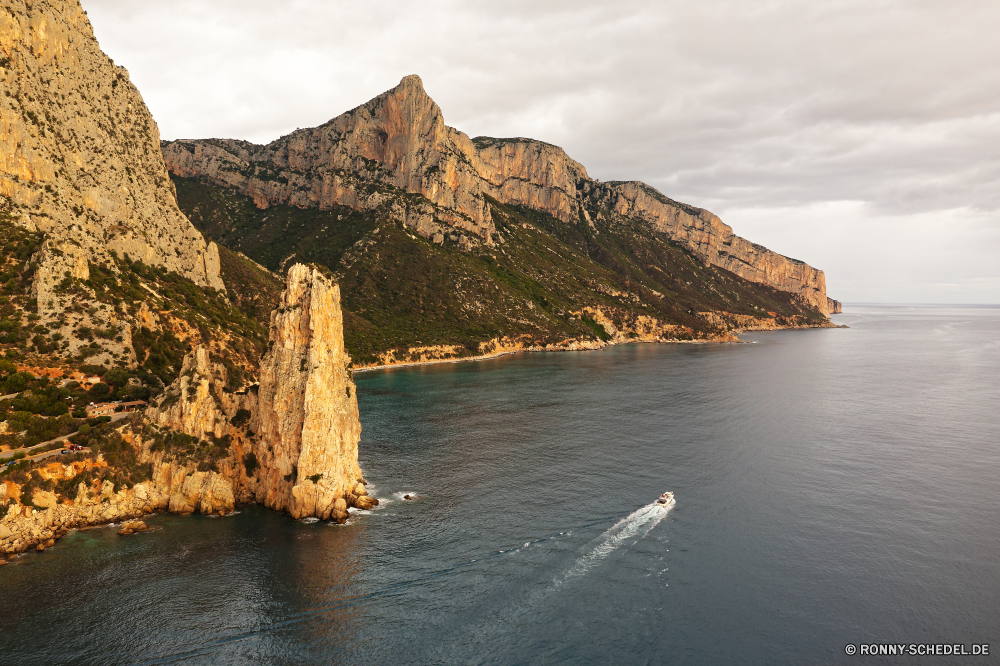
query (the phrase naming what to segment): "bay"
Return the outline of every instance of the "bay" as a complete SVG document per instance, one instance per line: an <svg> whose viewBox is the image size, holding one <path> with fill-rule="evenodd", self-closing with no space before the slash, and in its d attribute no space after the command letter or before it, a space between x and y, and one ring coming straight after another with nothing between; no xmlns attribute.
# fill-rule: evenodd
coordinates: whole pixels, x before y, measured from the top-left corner
<svg viewBox="0 0 1000 666"><path fill-rule="evenodd" d="M992 643L1000 654L1000 445L1000 308L985 307L854 306L835 319L852 328L756 333L744 336L750 345L626 345L595 352L530 354L490 360L357 374L362 420L361 462L380 507L353 514L349 525L307 524L252 506L229 518L156 516L153 533L124 539L108 528L74 532L43 555L23 557L0 570L0 663L27 664L629 663L730 664L897 663L899 659L847 656L845 645L867 643ZM905 663L958 663L969 658L907 657ZM668 488L678 503L667 511L651 503Z"/></svg>

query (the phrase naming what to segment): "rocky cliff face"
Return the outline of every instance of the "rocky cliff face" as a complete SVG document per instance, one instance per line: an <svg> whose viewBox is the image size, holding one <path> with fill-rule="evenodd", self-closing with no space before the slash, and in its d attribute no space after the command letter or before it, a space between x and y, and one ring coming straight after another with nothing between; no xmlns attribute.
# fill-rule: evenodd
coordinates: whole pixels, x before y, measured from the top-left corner
<svg viewBox="0 0 1000 666"><path fill-rule="evenodd" d="M801 261L785 257L735 235L731 228L710 212L675 202L642 182L621 182L607 184L589 183L582 188L582 195L591 203L596 218L606 215L626 217L638 217L660 232L685 247L706 264L722 267L750 281L771 286L784 291L798 294L802 299L822 312L830 313L824 273Z"/></svg>
<svg viewBox="0 0 1000 666"><path fill-rule="evenodd" d="M112 265L111 252L179 273L199 285L224 290L219 274L219 251L194 228L177 207L174 192L160 156L158 129L126 70L116 66L99 48L86 14L76 0L7 1L0 8L0 112L0 196L7 213L28 228L45 232L45 242L36 262L33 292L43 319L66 308L55 288L67 276L86 281L92 264Z"/></svg>
<svg viewBox="0 0 1000 666"><path fill-rule="evenodd" d="M259 386L240 393L226 391L226 369L212 361L206 347L198 347L185 358L180 378L169 387L160 403L148 410L146 416L154 424L204 440L225 438L233 453L232 472L226 476L231 495L245 501L254 501L300 518L309 516L344 521L349 506L370 506L358 461L358 444L361 429L354 383L348 369L351 360L344 349L343 322L338 285L316 268L297 264L288 271L287 284L278 309L271 314L270 347L261 361ZM245 461L251 453L257 467L248 472ZM242 409L246 417L237 418Z"/></svg>
<svg viewBox="0 0 1000 666"><path fill-rule="evenodd" d="M221 438L235 433L228 420L240 409L252 407L252 397L247 393L234 394L225 389L227 382L225 366L211 361L209 348L199 345L184 358L180 375L174 383L168 387L160 401L147 409L146 416L152 423L188 434L200 440L212 437Z"/></svg>
<svg viewBox="0 0 1000 666"><path fill-rule="evenodd" d="M110 480L98 485L78 484L75 498L59 504L54 493L36 488L30 498L36 509L12 502L0 520L0 555L20 553L40 545L44 548L71 528L124 520L155 512L227 514L240 503L255 502L290 513L295 518L314 517L346 522L349 507L370 508L379 502L368 496L358 462L358 443L361 431L355 387L348 369L350 359L344 348L342 316L338 286L319 269L298 264L288 271L287 286L278 309L272 313L271 345L261 362L260 384L241 391L229 391L225 365L214 362L207 346L197 346L185 358L180 376L141 417L121 428L122 442L136 452L138 464L150 466L148 480L118 490ZM56 461L41 469L43 481L75 480L84 471L109 467L101 458L64 465ZM0 502L22 494L19 487L0 482Z"/></svg>
<svg viewBox="0 0 1000 666"><path fill-rule="evenodd" d="M348 504L355 504L358 497L366 495L359 465L357 447L361 431L355 387L348 369L350 359L344 348L339 287L317 269L299 264L289 269L287 287L279 307L272 315L270 349L261 361L260 388L256 422L258 435L253 449L261 465L256 492L257 501L273 508L287 510L294 517L344 518Z"/></svg>
<svg viewBox="0 0 1000 666"><path fill-rule="evenodd" d="M252 198L262 208L282 203L305 208L344 205L361 210L377 210L437 242L456 230L462 234L462 248L494 244L498 239L489 200L541 210L566 223L640 219L708 264L723 267L749 280L797 294L807 303L826 313L828 307L823 272L742 239L712 213L673 201L645 184L633 182L600 183L589 178L584 167L567 156L561 148L529 139L471 138L444 124L442 111L425 92L418 76L407 76L393 89L319 127L299 130L264 147L232 140L174 141L161 146L167 165L173 173L232 188Z"/></svg>

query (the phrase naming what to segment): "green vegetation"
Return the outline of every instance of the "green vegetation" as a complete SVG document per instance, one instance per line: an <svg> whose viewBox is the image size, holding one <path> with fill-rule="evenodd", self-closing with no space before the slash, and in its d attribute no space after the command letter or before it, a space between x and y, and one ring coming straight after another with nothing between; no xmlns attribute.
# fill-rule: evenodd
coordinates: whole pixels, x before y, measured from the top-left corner
<svg viewBox="0 0 1000 666"><path fill-rule="evenodd" d="M13 448L27 447L74 432L86 415L84 406L92 402L143 400L149 397L151 390L138 379L143 370L131 371L121 367L106 369L102 366L84 366L80 369L87 374L97 374L103 380L91 385L81 385L77 381L63 385L46 377L36 377L26 372L16 372L1 378L3 386L20 390L19 395L0 401L0 422L6 422L7 433L0 436L0 444ZM80 429L84 435L88 426L83 424ZM10 369L0 365L0 369Z"/></svg>
<svg viewBox="0 0 1000 666"><path fill-rule="evenodd" d="M269 314L280 293L280 280L239 254L220 248L223 279L231 290L232 301L223 293L199 286L179 274L126 257L115 257L111 265L89 264L89 278L83 281L66 273L54 291L69 303L54 321L41 325L36 302L29 296L35 265L29 260L41 248L42 234L30 233L18 226L0 205L0 244L4 251L0 259L0 358L4 363L15 361L37 367L61 368L103 375L105 369L87 371L88 359L117 347L131 334L140 365L131 375L138 380L123 393L117 383L104 381L113 389L102 395L100 386L93 395L103 399L146 399L174 379L180 371L180 361L195 343L211 343L218 360L226 364L237 382L242 381L242 368L254 367L266 342ZM117 321L135 320L143 306L162 321L166 313L167 325L125 330L119 325L100 323L98 312L112 310ZM23 379L16 377L7 366L0 365L0 394L19 392ZM70 356L70 337L84 343ZM119 356L117 362L124 365L128 358Z"/></svg>
<svg viewBox="0 0 1000 666"><path fill-rule="evenodd" d="M150 479L152 474L152 464L139 462L137 451L124 439L119 431L124 422L111 423L106 418L94 419L91 426L85 424L80 427L80 434L74 438L75 443L91 447L92 453L77 453L59 456L58 462L66 465L102 454L109 467L96 467L61 481L43 480L36 468L52 463L52 459L37 461L23 460L0 471L0 480L13 482L22 485L20 502L28 505L33 492L37 489L53 492L61 499L71 499L75 497L80 483L96 488L106 481L111 481L115 491L132 487L136 484ZM62 443L56 443L44 450L54 450L61 447ZM23 451L14 458L23 458Z"/></svg>
<svg viewBox="0 0 1000 666"><path fill-rule="evenodd" d="M360 213L346 209L319 211L276 205L260 211L247 196L192 180L174 177L181 208L204 233L276 271L293 261L311 261L331 268L341 285L346 345L356 362L373 362L390 349L453 344L462 356L480 353L480 344L493 338L525 336L536 344L550 344L571 338L610 339L604 327L579 311L586 306L600 308L620 330L642 315L678 327L677 339L705 338L725 333L699 316L699 312L720 311L759 317L771 312L807 323L822 323L826 317L785 292L750 282L723 269L707 265L639 220L568 224L539 211L488 200L501 242L494 248L481 247L471 253L459 250L455 232L439 246L386 219L384 211ZM482 137L475 140L484 145L509 141ZM590 218L599 220L596 207Z"/></svg>
<svg viewBox="0 0 1000 666"><path fill-rule="evenodd" d="M196 464L199 471L218 471L218 462L229 455L230 440L228 436L217 439L213 437L208 440L200 440L186 434L172 431L149 424L143 424L142 437L150 442L150 452L164 451L164 460L171 461L175 460L182 464Z"/></svg>
<svg viewBox="0 0 1000 666"><path fill-rule="evenodd" d="M269 325L271 312L277 305L284 287L283 281L242 254L219 245L221 275L229 293L229 297L239 309L249 317L257 321L266 329Z"/></svg>
<svg viewBox="0 0 1000 666"><path fill-rule="evenodd" d="M254 477L259 466L258 460L254 452L251 451L245 455L243 461L247 476L250 477Z"/></svg>
<svg viewBox="0 0 1000 666"><path fill-rule="evenodd" d="M30 288L36 266L29 260L40 249L43 238L42 234L29 232L13 222L8 212L0 206L0 350L5 350L8 359L17 357L35 343L32 339L41 334L32 323L31 315L26 311L34 309L35 304L30 295Z"/></svg>
<svg viewBox="0 0 1000 666"><path fill-rule="evenodd" d="M249 198L231 191L203 184L196 180L172 176L177 192L179 205L197 227L224 247L240 252L272 271L281 271L283 261L293 254L296 262L315 263L331 267L336 266L346 250L378 225L374 213L362 213L347 207L338 207L327 210L303 209L287 206L273 206L261 211ZM279 282L278 297L284 284Z"/></svg>

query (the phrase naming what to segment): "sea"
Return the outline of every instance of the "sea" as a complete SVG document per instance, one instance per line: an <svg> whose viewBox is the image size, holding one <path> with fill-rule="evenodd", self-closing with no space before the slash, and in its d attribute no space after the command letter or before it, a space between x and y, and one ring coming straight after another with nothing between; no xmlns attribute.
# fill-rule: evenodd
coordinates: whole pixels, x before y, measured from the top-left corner
<svg viewBox="0 0 1000 666"><path fill-rule="evenodd" d="M290 664L981 664L1000 662L1000 308L995 307L851 305L833 319L847 328L749 333L742 344L632 344L598 351L524 354L483 361L402 368L356 374L363 429L359 458L379 507L352 514L347 526L300 521L254 506L226 518L154 516L151 533L124 538L108 527L73 532L44 554L29 554L0 569L0 664ZM676 505L662 508L654 500L667 489L675 492ZM988 656L944 654L983 649ZM905 656L877 654L892 645Z"/></svg>

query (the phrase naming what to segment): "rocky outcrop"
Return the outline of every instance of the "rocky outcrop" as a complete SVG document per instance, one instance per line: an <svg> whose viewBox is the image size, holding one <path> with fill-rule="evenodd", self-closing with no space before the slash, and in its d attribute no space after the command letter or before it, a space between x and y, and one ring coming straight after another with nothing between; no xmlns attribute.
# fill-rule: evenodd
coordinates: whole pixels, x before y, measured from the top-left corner
<svg viewBox="0 0 1000 666"><path fill-rule="evenodd" d="M827 314L838 314L842 313L842 304L841 302L828 297L827 300Z"/></svg>
<svg viewBox="0 0 1000 666"><path fill-rule="evenodd" d="M802 300L825 313L829 312L824 273L801 261L789 258L735 235L731 228L710 212L673 201L651 187L640 182L616 182L607 184L589 183L580 190L590 203L596 219L607 215L640 218L658 231L687 249L706 264L724 268L748 280L800 295Z"/></svg>
<svg viewBox="0 0 1000 666"><path fill-rule="evenodd" d="M0 6L0 80L5 93L0 99L0 202L21 225L46 233L44 246L36 261L33 290L42 318L65 309L55 289L66 275L86 281L91 263L112 265L112 252L187 276L198 285L224 290L220 276L218 248L205 240L178 209L172 186L160 157L158 129L126 70L116 66L100 49L85 13L77 0L9 1Z"/></svg>
<svg viewBox="0 0 1000 666"><path fill-rule="evenodd" d="M133 443L142 450L142 460L152 462L155 471L150 487L158 499L156 506L179 513L231 511L237 502L254 501L300 518L311 516L345 522L348 507L370 508L378 501L368 497L358 462L358 444L361 429L355 387L348 369L351 360L345 350L339 288L321 269L298 264L290 268L279 308L271 314L270 347L261 361L259 385L237 393L226 390L226 367L213 361L207 347L198 346L184 358L181 374L144 416L156 428L184 433L198 440L225 442L231 452L218 471L198 471L175 462L168 463L140 440ZM252 456L254 462L249 472L245 461Z"/></svg>
<svg viewBox="0 0 1000 666"><path fill-rule="evenodd" d="M357 498L367 495L358 462L357 446L361 431L355 387L348 369L350 359L344 348L339 286L317 268L298 264L289 269L286 288L278 309L272 315L269 350L261 361L259 398L255 423L258 435L252 448L260 465L255 490L256 500L264 505L289 512L293 517L346 518L346 506L355 504Z"/></svg>
<svg viewBox="0 0 1000 666"><path fill-rule="evenodd" d="M200 344L184 358L180 375L166 391L163 397L146 411L146 416L152 423L202 439L212 437L221 438L230 434L229 417L246 404L241 404L240 396L225 392L226 372L224 365L212 362L208 348Z"/></svg>
<svg viewBox="0 0 1000 666"><path fill-rule="evenodd" d="M118 535L125 536L148 531L149 527L144 521L138 520L131 520L133 521L128 521L122 525L121 529L118 531Z"/></svg>
<svg viewBox="0 0 1000 666"><path fill-rule="evenodd" d="M96 490L80 484L75 499L62 504L52 503L42 510L19 504L10 504L0 522L0 554L18 554L39 546L51 546L51 541L62 536L70 529L111 523L138 518L157 512L224 514L232 512L235 506L231 483L223 475L213 472L197 472L190 468L174 463L154 463L153 479L116 492L111 481L106 481ZM42 501L41 492L36 492L36 497Z"/></svg>
<svg viewBox="0 0 1000 666"><path fill-rule="evenodd" d="M410 226L427 238L458 229L486 244L492 244L495 231L487 196L508 203L520 204L546 211L568 222L578 216L577 183L587 180L586 170L556 146L528 139L474 139L446 125L440 108L425 92L418 75L405 76L397 87L317 128L301 129L264 147L235 140L179 141L163 143L162 150L169 169L180 176L201 178L233 188L250 197L262 208L277 204L322 208L341 204L362 210L381 209L390 217ZM400 193L420 194L421 198L401 197Z"/></svg>
<svg viewBox="0 0 1000 666"><path fill-rule="evenodd" d="M754 331L766 331L811 328L832 328L836 326L828 321L821 326L804 320L801 316L783 316L776 313L763 313L767 316L759 316L745 315L728 312L699 312L699 316L711 325L721 330L731 332L730 336L733 341L738 340L732 334Z"/></svg>
<svg viewBox="0 0 1000 666"><path fill-rule="evenodd" d="M341 204L362 210L381 209L384 214L411 227L428 239L444 238L456 227L478 243L492 244L496 238L489 199L541 210L567 223L624 218L642 219L673 242L681 244L707 264L723 267L746 279L800 295L803 301L827 313L824 272L740 238L714 214L673 201L647 185L637 182L600 183L589 178L584 167L556 146L529 139L471 138L445 125L442 111L425 92L418 76L407 76L393 89L319 127L298 130L264 147L236 140L175 141L162 144L165 161L173 173L236 189L264 208L276 204L321 208ZM464 242L459 245L468 250L476 243Z"/></svg>

